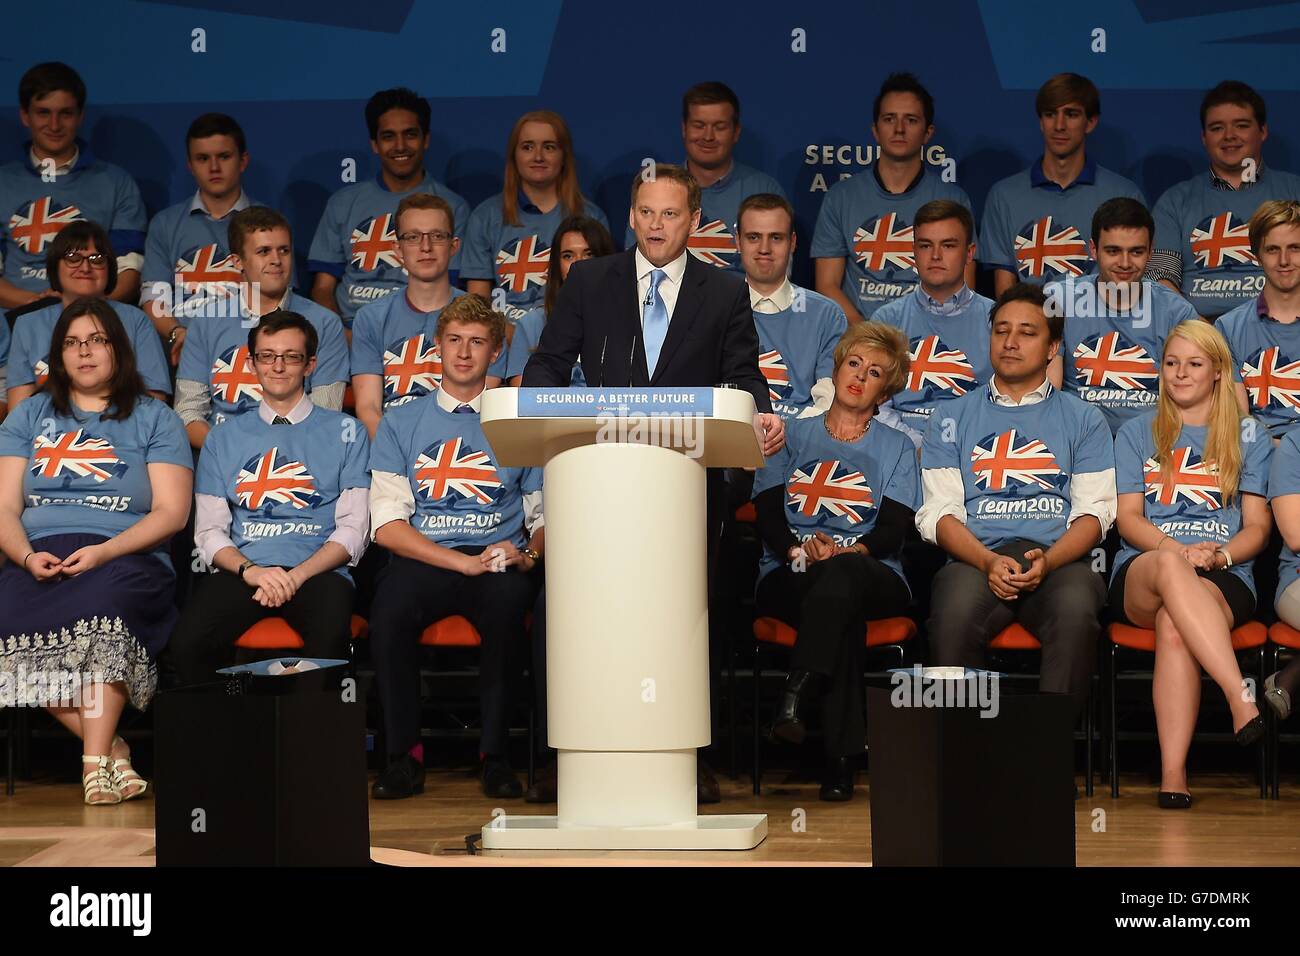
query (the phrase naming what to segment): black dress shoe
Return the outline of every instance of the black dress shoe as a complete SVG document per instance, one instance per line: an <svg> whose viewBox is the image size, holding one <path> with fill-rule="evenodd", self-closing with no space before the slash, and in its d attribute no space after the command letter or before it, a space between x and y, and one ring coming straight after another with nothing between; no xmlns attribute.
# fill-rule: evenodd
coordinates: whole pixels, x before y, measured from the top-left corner
<svg viewBox="0 0 1300 956"><path fill-rule="evenodd" d="M1181 792L1160 791L1158 794L1158 806L1162 809L1189 809L1192 804L1192 798L1190 794Z"/></svg>
<svg viewBox="0 0 1300 956"><path fill-rule="evenodd" d="M526 791L524 799L526 803L548 804L557 802L558 778L556 762L553 760L536 772L533 783Z"/></svg>
<svg viewBox="0 0 1300 956"><path fill-rule="evenodd" d="M523 796L523 788L506 760L499 757L488 757L484 760L481 775L481 784L484 795L489 797L513 799Z"/></svg>
<svg viewBox="0 0 1300 956"><path fill-rule="evenodd" d="M1239 746L1249 746L1257 742L1264 735L1265 725L1262 716L1257 716L1236 732L1234 739Z"/></svg>
<svg viewBox="0 0 1300 956"><path fill-rule="evenodd" d="M712 804L721 802L720 789L717 779L711 769L703 759L697 757L697 804Z"/></svg>
<svg viewBox="0 0 1300 956"><path fill-rule="evenodd" d="M372 788L372 796L376 799L404 799L424 792L425 774L425 767L407 753L391 762L377 779Z"/></svg>
<svg viewBox="0 0 1300 956"><path fill-rule="evenodd" d="M810 700L816 696L820 686L820 675L797 669L787 676L781 700L769 731L769 738L774 741L782 741L797 745L802 743L806 737L807 723L802 713Z"/></svg>
<svg viewBox="0 0 1300 956"><path fill-rule="evenodd" d="M847 756L828 757L823 776L819 796L822 801L841 802L852 800L854 789L855 766L852 758Z"/></svg>

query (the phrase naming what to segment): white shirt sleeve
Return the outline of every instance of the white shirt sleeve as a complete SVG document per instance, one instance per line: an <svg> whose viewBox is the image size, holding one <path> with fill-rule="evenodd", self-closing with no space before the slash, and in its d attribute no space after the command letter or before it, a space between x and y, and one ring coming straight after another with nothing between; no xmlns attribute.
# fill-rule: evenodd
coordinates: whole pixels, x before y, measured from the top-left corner
<svg viewBox="0 0 1300 956"><path fill-rule="evenodd" d="M212 409L210 389L209 384L189 380L177 379L174 409L185 425L198 421L207 421Z"/></svg>
<svg viewBox="0 0 1300 956"><path fill-rule="evenodd" d="M923 502L915 517L917 529L924 540L937 545L937 526L941 518L947 515L953 516L964 525L968 522L965 504L965 490L960 468L923 468L921 472L923 491Z"/></svg>
<svg viewBox="0 0 1300 956"><path fill-rule="evenodd" d="M210 567L214 566L214 555L226 547L236 547L229 535L229 531L232 521L232 514L227 500L213 495L196 494L194 541L204 564Z"/></svg>
<svg viewBox="0 0 1300 956"><path fill-rule="evenodd" d="M391 521L397 520L408 522L415 511L415 503L408 479L405 475L376 470L371 472L371 486L369 491L368 502L370 514L370 535L372 541L379 528Z"/></svg>
<svg viewBox="0 0 1300 956"><path fill-rule="evenodd" d="M120 276L122 272L133 270L141 273L144 262L144 258L142 254L133 252L124 254L116 257L117 272Z"/></svg>
<svg viewBox="0 0 1300 956"><path fill-rule="evenodd" d="M311 402L319 407L341 412L347 384L346 382L336 382L313 387L309 395Z"/></svg>
<svg viewBox="0 0 1300 956"><path fill-rule="evenodd" d="M536 491L523 494L523 500L525 529L530 538L538 530L544 527L543 500L543 491Z"/></svg>
<svg viewBox="0 0 1300 956"><path fill-rule="evenodd" d="M335 530L327 540L341 544L348 552L350 557L349 566L356 566L364 552L368 542L368 532L369 512L368 507L369 489L354 487L341 490L335 506Z"/></svg>
<svg viewBox="0 0 1300 956"><path fill-rule="evenodd" d="M1070 499L1071 509L1067 519L1067 525L1072 524L1079 516L1093 515L1101 525L1101 534L1104 538L1117 516L1117 488L1114 468L1098 472L1073 474L1070 483Z"/></svg>
<svg viewBox="0 0 1300 956"><path fill-rule="evenodd" d="M813 405L800 413L799 418L810 417L825 413L831 406L835 392L834 385L831 378L821 378L810 388L810 395L813 400Z"/></svg>

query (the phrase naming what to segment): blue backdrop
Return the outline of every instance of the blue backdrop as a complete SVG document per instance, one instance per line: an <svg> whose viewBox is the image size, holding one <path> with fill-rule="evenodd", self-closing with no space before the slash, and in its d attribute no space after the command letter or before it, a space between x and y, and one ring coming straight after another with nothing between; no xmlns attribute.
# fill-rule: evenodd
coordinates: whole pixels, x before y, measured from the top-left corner
<svg viewBox="0 0 1300 956"><path fill-rule="evenodd" d="M356 160L358 178L377 173L361 109L374 89L407 84L431 100L434 120L428 167L473 205L501 188L505 140L516 116L529 109L550 108L564 114L574 132L582 187L606 212L621 240L630 178L645 157L680 161L680 94L695 81L721 78L738 92L744 109L738 159L775 174L795 203L802 240L795 278L810 281L806 252L825 184L866 167L872 99L884 75L900 68L915 71L937 98L931 161L951 157L979 215L989 186L1042 154L1032 98L1042 80L1067 69L1089 75L1102 90L1103 119L1088 148L1098 161L1137 181L1152 202L1167 186L1204 168L1197 107L1203 91L1224 77L1249 81L1268 99L1270 132L1264 162L1290 170L1300 110L1296 62L1300 47L1300 3L1269 0L1231 4L1201 0L1096 0L1088 6L990 0L799 5L783 2L675 6L547 0L470 5L408 0L207 3L196 0L69 0L57 6L12 5L0 43L0 87L15 91L22 70L43 59L62 59L79 69L90 88L85 135L95 152L135 175L151 213L194 192L184 161L184 131L195 114L213 109L231 112L247 130L251 159L244 186L251 195L284 211L295 225L300 277L311 235L348 157ZM0 137L14 148L26 138L14 110L0 120ZM206 51L195 52L197 29Z"/></svg>

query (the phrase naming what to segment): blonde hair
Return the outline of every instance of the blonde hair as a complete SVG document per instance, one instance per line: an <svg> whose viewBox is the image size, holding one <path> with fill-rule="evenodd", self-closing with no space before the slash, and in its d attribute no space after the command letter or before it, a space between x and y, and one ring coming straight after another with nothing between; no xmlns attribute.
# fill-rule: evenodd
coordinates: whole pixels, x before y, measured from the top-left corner
<svg viewBox="0 0 1300 956"><path fill-rule="evenodd" d="M836 345L833 352L835 372L854 349L861 348L879 351L885 355L887 380L881 401L891 397L902 388L907 378L910 362L908 341L905 335L895 327L877 321L866 321L850 325Z"/></svg>
<svg viewBox="0 0 1300 956"><path fill-rule="evenodd" d="M1172 451L1183 426L1181 413L1166 390L1163 375L1164 358L1175 337L1184 339L1208 357L1219 378L1214 388L1207 432L1202 458L1208 470L1211 464L1217 467L1217 479L1225 507L1238 495L1242 461L1241 438L1241 412L1237 403L1232 372L1233 364L1229 348L1222 334L1213 326L1199 319L1182 321L1169 333L1162 351L1160 388L1156 413L1152 426L1152 436L1156 447L1155 460L1160 465L1162 482L1171 481Z"/></svg>
<svg viewBox="0 0 1300 956"><path fill-rule="evenodd" d="M1292 200L1269 200L1261 203L1248 222L1248 233L1251 250L1258 259L1262 243L1270 231L1281 226L1300 226L1300 202Z"/></svg>
<svg viewBox="0 0 1300 956"><path fill-rule="evenodd" d="M523 126L531 121L551 125L563 156L563 165L557 185L558 199L566 216L579 215L585 212L585 201L578 182L572 138L566 123L558 113L546 110L525 112L516 122L509 137L507 146L502 199L503 223L513 226L520 225L518 214L518 195L520 191L521 177L517 167L515 154L521 138Z"/></svg>
<svg viewBox="0 0 1300 956"><path fill-rule="evenodd" d="M439 340L451 323L475 323L484 325L488 330L490 340L494 350L501 348L506 341L507 335L506 331L507 321L503 315L492 310L486 299L476 294L469 293L455 298L445 307L439 315L436 328L436 335Z"/></svg>

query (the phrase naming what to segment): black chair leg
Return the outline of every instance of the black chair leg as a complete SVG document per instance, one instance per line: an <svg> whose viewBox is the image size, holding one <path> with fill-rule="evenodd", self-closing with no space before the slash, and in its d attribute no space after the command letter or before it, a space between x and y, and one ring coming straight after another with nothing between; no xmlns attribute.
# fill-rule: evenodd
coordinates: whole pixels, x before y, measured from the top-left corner
<svg viewBox="0 0 1300 956"><path fill-rule="evenodd" d="M752 714L753 736L753 796L761 796L761 745L760 690L762 663L761 645L756 642L754 649L752 684L753 688L753 709Z"/></svg>
<svg viewBox="0 0 1300 956"><path fill-rule="evenodd" d="M1266 738L1268 742L1271 785L1271 796L1273 800L1279 799L1280 783L1280 723L1271 707L1266 704L1259 709L1264 712L1267 726ZM1271 673L1277 671L1279 654L1278 647L1270 642L1266 647L1268 658L1267 672ZM1262 684L1258 696L1262 700L1263 691Z"/></svg>
<svg viewBox="0 0 1300 956"><path fill-rule="evenodd" d="M1105 656L1108 662L1109 706L1109 757L1111 784L1111 795L1113 799L1119 798L1118 763L1117 747L1118 741L1117 718L1117 697L1118 693L1116 647L1113 642L1109 642L1109 653Z"/></svg>
<svg viewBox="0 0 1300 956"><path fill-rule="evenodd" d="M6 796L12 796L15 792L15 753L16 717L14 708L8 708L6 714L7 725L6 734L7 765L6 784Z"/></svg>
<svg viewBox="0 0 1300 956"><path fill-rule="evenodd" d="M727 649L727 685L728 731L729 763L729 775L732 780L736 780L738 761L736 687L735 648L734 634L728 628Z"/></svg>
<svg viewBox="0 0 1300 956"><path fill-rule="evenodd" d="M1086 772L1085 795L1091 799L1094 792L1094 776L1093 753L1095 693L1091 690L1092 682L1090 678L1090 691L1086 705L1085 718L1085 768Z"/></svg>
<svg viewBox="0 0 1300 956"><path fill-rule="evenodd" d="M1259 796L1261 800L1268 799L1268 773L1269 763L1267 723L1266 717L1266 732L1257 745ZM1261 711L1269 706L1263 702L1263 690L1267 664L1266 655L1267 643L1259 649L1258 670L1255 694L1257 705Z"/></svg>

